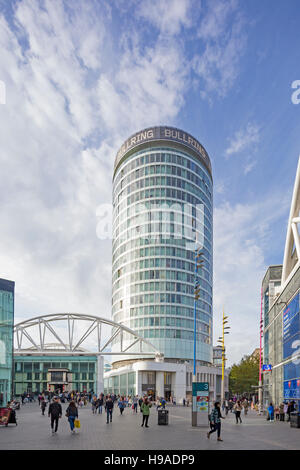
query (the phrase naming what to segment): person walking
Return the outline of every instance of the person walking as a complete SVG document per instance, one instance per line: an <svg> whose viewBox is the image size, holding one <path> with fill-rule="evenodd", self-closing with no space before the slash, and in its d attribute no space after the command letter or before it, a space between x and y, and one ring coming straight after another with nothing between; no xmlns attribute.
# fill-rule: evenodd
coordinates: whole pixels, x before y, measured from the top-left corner
<svg viewBox="0 0 300 470"><path fill-rule="evenodd" d="M138 399L138 395L137 395L133 397L133 412L137 413Z"/></svg>
<svg viewBox="0 0 300 470"><path fill-rule="evenodd" d="M98 404L96 395L95 397L94 395L91 401L92 409L92 413L95 414L97 413L97 406Z"/></svg>
<svg viewBox="0 0 300 470"><path fill-rule="evenodd" d="M280 413L280 409L278 405L276 405L275 408L275 415L276 421L279 421Z"/></svg>
<svg viewBox="0 0 300 470"><path fill-rule="evenodd" d="M241 416L242 407L240 401L238 400L234 406L234 410L236 418L236 423L237 425L239 420L241 424L242 423Z"/></svg>
<svg viewBox="0 0 300 470"><path fill-rule="evenodd" d="M79 418L78 417L78 409L76 405L74 400L72 400L66 410L66 416L70 425L70 429L72 434L75 434L75 423L74 425L75 419Z"/></svg>
<svg viewBox="0 0 300 470"><path fill-rule="evenodd" d="M40 404L43 417L45 415L45 411L47 404L45 397L46 396L42 396L41 402Z"/></svg>
<svg viewBox="0 0 300 470"><path fill-rule="evenodd" d="M150 408L152 407L152 403L149 401L148 400L147 396L143 401L142 406L141 404L141 409L143 416L143 418L141 426L142 427L145 425L148 429L148 423L150 412Z"/></svg>
<svg viewBox="0 0 300 470"><path fill-rule="evenodd" d="M112 416L114 405L114 403L110 395L109 395L106 401L105 406L106 411L107 415L107 424L109 423L109 419L111 423L112 421Z"/></svg>
<svg viewBox="0 0 300 470"><path fill-rule="evenodd" d="M290 420L290 416L293 411L295 411L294 401L290 401L292 402L289 402L287 410L288 417L288 421L287 419L288 423Z"/></svg>
<svg viewBox="0 0 300 470"><path fill-rule="evenodd" d="M122 415L125 407L126 405L126 403L123 397L120 397L120 398L118 402L118 406L120 411L120 415Z"/></svg>
<svg viewBox="0 0 300 470"><path fill-rule="evenodd" d="M138 401L140 409L140 412L142 412L142 411L141 407L143 402L143 398L141 396Z"/></svg>
<svg viewBox="0 0 300 470"><path fill-rule="evenodd" d="M54 434L57 432L59 419L62 417L62 408L60 403L59 402L59 397L54 397L53 401L50 405L48 411L48 415L51 419L51 426L52 434ZM54 422L55 424L55 430L54 427Z"/></svg>
<svg viewBox="0 0 300 470"><path fill-rule="evenodd" d="M104 395L101 393L98 399L98 413L101 414L102 414L102 412L104 401Z"/></svg>
<svg viewBox="0 0 300 470"><path fill-rule="evenodd" d="M210 421L212 429L207 433L207 438L209 439L211 434L217 431L217 440L219 441L223 441L221 438L221 419L225 419L224 418L221 414L220 404L219 402L215 402L214 408L211 413L210 417Z"/></svg>
<svg viewBox="0 0 300 470"><path fill-rule="evenodd" d="M285 420L284 403L281 403L279 407L280 417L280 421L284 421Z"/></svg>
<svg viewBox="0 0 300 470"><path fill-rule="evenodd" d="M272 403L273 402L271 402L268 408L268 414L270 422L274 422L274 407Z"/></svg>

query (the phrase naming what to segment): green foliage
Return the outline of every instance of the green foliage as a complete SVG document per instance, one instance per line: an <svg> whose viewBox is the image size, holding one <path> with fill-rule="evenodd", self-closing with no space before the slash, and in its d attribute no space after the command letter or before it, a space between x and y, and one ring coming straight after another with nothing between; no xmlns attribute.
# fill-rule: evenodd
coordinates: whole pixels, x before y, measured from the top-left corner
<svg viewBox="0 0 300 470"><path fill-rule="evenodd" d="M250 356L245 356L238 365L234 364L231 369L229 377L229 390L230 394L238 395L242 395L245 393L253 393L254 389L250 386L257 386L259 378L259 357L254 358Z"/></svg>

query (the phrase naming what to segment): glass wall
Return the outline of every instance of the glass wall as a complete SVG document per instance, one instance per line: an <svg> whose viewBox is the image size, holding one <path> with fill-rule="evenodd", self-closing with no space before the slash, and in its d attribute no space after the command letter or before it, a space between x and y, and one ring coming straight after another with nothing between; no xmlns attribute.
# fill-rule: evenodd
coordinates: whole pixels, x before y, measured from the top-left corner
<svg viewBox="0 0 300 470"><path fill-rule="evenodd" d="M91 391L96 392L97 376L97 356L84 356L80 357L76 356L65 357L55 356L15 356L14 362L15 364L15 376L14 385L15 395L20 395L25 392L38 394L37 393L48 390L47 379L47 375L48 369L68 369L72 374L72 389L82 392L84 391L89 392Z"/></svg>
<svg viewBox="0 0 300 470"><path fill-rule="evenodd" d="M14 282L0 279L0 406L6 406L7 402L12 398L13 349L13 337L14 315Z"/></svg>
<svg viewBox="0 0 300 470"><path fill-rule="evenodd" d="M112 313L114 321L121 322L149 340L152 344L168 358L193 359L194 319L194 275L195 241L202 246L204 264L199 273L200 294L196 309L197 325L197 359L207 363L212 363L212 195L213 188L211 175L203 164L187 152L179 149L164 147L156 147L152 141L151 148L134 153L121 164L115 174L113 188L113 297Z"/></svg>
<svg viewBox="0 0 300 470"><path fill-rule="evenodd" d="M104 394L112 394L127 396L131 396L136 395L136 372L130 372L106 378L104 380Z"/></svg>

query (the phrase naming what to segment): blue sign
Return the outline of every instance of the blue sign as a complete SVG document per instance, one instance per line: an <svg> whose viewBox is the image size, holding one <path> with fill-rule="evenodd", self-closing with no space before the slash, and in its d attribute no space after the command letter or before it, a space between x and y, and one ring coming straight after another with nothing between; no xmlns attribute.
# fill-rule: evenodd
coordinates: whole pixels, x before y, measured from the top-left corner
<svg viewBox="0 0 300 470"><path fill-rule="evenodd" d="M262 371L272 371L272 366L271 364L267 365L265 363L262 367Z"/></svg>
<svg viewBox="0 0 300 470"><path fill-rule="evenodd" d="M300 399L300 379L293 379L295 380L285 381L284 384L284 399Z"/></svg>
<svg viewBox="0 0 300 470"><path fill-rule="evenodd" d="M300 316L299 311L300 307L299 302L299 294L297 294L293 300L286 307L283 312L283 360L290 356L294 353L298 346L298 342L300 339Z"/></svg>

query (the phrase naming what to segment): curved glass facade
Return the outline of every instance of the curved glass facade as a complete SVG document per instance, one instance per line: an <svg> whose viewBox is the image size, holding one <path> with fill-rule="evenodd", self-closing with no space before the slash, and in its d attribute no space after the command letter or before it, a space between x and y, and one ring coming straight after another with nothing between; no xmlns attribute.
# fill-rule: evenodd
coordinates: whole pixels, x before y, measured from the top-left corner
<svg viewBox="0 0 300 470"><path fill-rule="evenodd" d="M116 167L113 182L113 229L112 308L113 320L131 328L150 341L167 358L187 360L193 360L194 328L194 289L195 247L202 247L204 264L199 273L200 293L196 311L197 323L197 360L207 363L212 363L212 242L213 238L212 205L212 178L207 166L181 143L156 141L152 142L125 154Z"/></svg>

